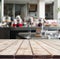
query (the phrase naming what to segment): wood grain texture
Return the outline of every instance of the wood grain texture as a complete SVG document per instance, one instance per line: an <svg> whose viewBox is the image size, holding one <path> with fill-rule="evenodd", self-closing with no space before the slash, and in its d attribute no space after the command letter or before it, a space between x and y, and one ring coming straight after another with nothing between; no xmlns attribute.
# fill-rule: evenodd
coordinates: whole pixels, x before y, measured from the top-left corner
<svg viewBox="0 0 60 59"><path fill-rule="evenodd" d="M55 39L49 40L40 40L42 39L38 40L37 39L33 40L35 39L29 40L21 40L23 39L19 40L18 39L16 40L12 39L14 40L0 40L0 59L10 59L14 59L15 56L15 59L60 59L60 40L53 40ZM6 58L3 58L3 56L6 56ZM11 57L8 58L8 56L13 56L10 58Z"/></svg>
<svg viewBox="0 0 60 59"><path fill-rule="evenodd" d="M33 41L35 40L30 40L30 42L33 52L34 55L51 55L46 51L40 46L35 42Z"/></svg>
<svg viewBox="0 0 60 59"><path fill-rule="evenodd" d="M31 49L29 44L29 40L25 40L19 49L16 55L32 55Z"/></svg>

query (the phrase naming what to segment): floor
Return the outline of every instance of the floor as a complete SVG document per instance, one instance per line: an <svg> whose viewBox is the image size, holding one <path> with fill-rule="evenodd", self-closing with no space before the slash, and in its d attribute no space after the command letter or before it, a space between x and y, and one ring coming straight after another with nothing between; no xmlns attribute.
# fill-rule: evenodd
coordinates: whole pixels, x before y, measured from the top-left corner
<svg viewBox="0 0 60 59"><path fill-rule="evenodd" d="M35 56L36 58L35 59L40 59L40 58L42 59L50 59L51 58L52 59L53 56L53 59L55 58L55 59L58 59L58 58L60 59L60 40L57 39L55 40L55 39L51 39L51 40L45 40L45 39L42 39L42 40L40 39L38 40L37 39L34 40L34 39L33 40L27 40L27 39L26 40L23 40L21 39L21 40L18 40L18 39L15 40L15 39L12 40L11 38L10 40L5 40L3 39L3 40L0 40L0 59L14 59L15 58L15 59L20 59L21 56L21 59L22 59L22 56L25 56L26 57L26 59L34 59L34 58L32 58L32 56ZM42 55L44 58L41 58ZM27 56L29 56L29 58L27 58ZM3 56L5 57L3 58ZM17 56L19 56L19 58ZM23 59L25 59L24 57ZM40 57L38 58L38 57ZM47 57L45 58L45 57ZM9 57L10 57L10 58ZM16 58L15 57L16 57ZM30 58L31 57L31 58ZM55 57L56 57L56 58Z"/></svg>

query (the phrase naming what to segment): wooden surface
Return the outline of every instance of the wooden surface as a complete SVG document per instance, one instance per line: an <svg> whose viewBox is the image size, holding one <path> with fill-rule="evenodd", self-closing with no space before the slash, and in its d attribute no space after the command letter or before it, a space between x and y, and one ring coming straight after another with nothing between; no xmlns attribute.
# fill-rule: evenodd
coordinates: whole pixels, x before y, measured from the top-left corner
<svg viewBox="0 0 60 59"><path fill-rule="evenodd" d="M60 40L56 40L58 39L54 40L55 39L51 40L42 40L44 39L39 40L35 39L36 40L32 39L34 40L21 40L23 39L19 40L17 39L13 40L9 39L11 40L0 40L0 57L3 56L52 56L52 57L56 56L60 56ZM8 59L7 57L6 59ZM2 58L1 57L1 59L2 59ZM46 57L46 59L47 59L47 58ZM58 59L58 58L57 57L57 59Z"/></svg>

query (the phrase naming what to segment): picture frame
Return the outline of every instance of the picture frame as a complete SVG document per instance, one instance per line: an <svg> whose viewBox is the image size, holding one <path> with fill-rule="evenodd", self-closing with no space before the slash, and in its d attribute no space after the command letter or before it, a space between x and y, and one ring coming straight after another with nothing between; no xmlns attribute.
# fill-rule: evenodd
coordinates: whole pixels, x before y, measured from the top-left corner
<svg viewBox="0 0 60 59"><path fill-rule="evenodd" d="M29 4L29 12L36 12L37 10L37 4Z"/></svg>

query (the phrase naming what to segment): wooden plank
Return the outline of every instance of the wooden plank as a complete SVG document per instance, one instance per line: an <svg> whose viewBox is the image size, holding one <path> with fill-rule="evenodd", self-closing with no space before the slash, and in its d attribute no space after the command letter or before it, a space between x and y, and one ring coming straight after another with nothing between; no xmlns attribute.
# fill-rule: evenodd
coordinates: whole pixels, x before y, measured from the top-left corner
<svg viewBox="0 0 60 59"><path fill-rule="evenodd" d="M60 40L24 40L24 43L23 40L0 40L0 55L51 55L51 56L54 56L54 55L60 55ZM21 45L21 43L23 44ZM12 43L14 43L12 44ZM23 42L23 43L22 42ZM20 45L21 45L21 46ZM30 46L31 45L31 46ZM44 52L44 53L43 53Z"/></svg>
<svg viewBox="0 0 60 59"><path fill-rule="evenodd" d="M51 43L49 44L60 46L60 40L56 40L52 39L54 40L39 40L41 41L45 41Z"/></svg>
<svg viewBox="0 0 60 59"><path fill-rule="evenodd" d="M7 41L0 43L0 52L6 49L7 48L15 42L15 39L14 41L10 40L7 40Z"/></svg>
<svg viewBox="0 0 60 59"><path fill-rule="evenodd" d="M13 44L9 47L4 50L5 51L0 52L0 55L15 55L16 52L18 48L22 42L24 40L17 40L13 43L15 44ZM12 41L14 41L13 39Z"/></svg>
<svg viewBox="0 0 60 59"><path fill-rule="evenodd" d="M55 55L60 55L60 51L57 49L50 46L49 45L42 42L38 40L34 41L38 43L37 44L41 46L42 47L44 47L42 48L49 52L52 56Z"/></svg>
<svg viewBox="0 0 60 59"><path fill-rule="evenodd" d="M32 55L31 49L29 44L29 40L24 40L23 44L21 46L18 51L16 55Z"/></svg>
<svg viewBox="0 0 60 59"><path fill-rule="evenodd" d="M0 40L0 43L8 41L6 40Z"/></svg>
<svg viewBox="0 0 60 59"><path fill-rule="evenodd" d="M43 41L47 41L48 42L56 45L60 45L60 40L40 40Z"/></svg>
<svg viewBox="0 0 60 59"><path fill-rule="evenodd" d="M0 40L0 44L2 44L8 41L9 40Z"/></svg>
<svg viewBox="0 0 60 59"><path fill-rule="evenodd" d="M33 52L34 55L51 55L46 51L40 46L35 42L33 41L35 40L30 40L30 42Z"/></svg>
<svg viewBox="0 0 60 59"><path fill-rule="evenodd" d="M60 42L60 40L56 39L47 40L43 39L45 40L39 40L41 41L45 41L52 42L56 44L56 43L59 44Z"/></svg>
<svg viewBox="0 0 60 59"><path fill-rule="evenodd" d="M58 50L60 50L60 45L56 45L56 41L55 43L51 41L41 41L44 43ZM60 43L59 42L59 44L60 44Z"/></svg>

